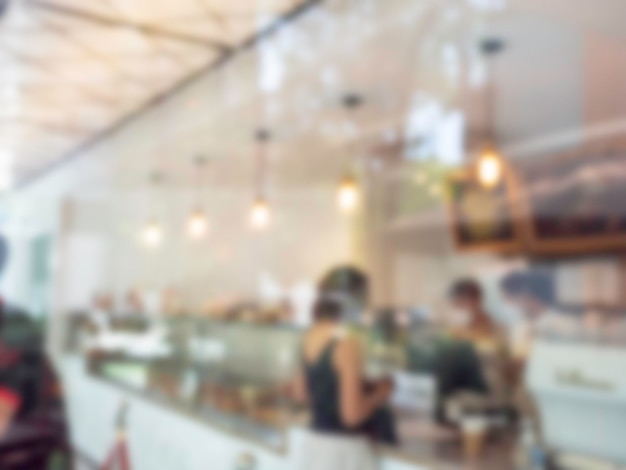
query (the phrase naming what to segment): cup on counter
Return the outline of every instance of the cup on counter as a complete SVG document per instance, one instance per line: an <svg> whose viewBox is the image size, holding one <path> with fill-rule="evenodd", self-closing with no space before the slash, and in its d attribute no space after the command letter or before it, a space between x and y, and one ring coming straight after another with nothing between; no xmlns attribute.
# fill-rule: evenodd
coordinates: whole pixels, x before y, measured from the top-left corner
<svg viewBox="0 0 626 470"><path fill-rule="evenodd" d="M488 421L485 416L477 415L466 415L461 420L461 426L463 446L464 455L466 459L474 461L482 456L485 448L486 437L488 428Z"/></svg>

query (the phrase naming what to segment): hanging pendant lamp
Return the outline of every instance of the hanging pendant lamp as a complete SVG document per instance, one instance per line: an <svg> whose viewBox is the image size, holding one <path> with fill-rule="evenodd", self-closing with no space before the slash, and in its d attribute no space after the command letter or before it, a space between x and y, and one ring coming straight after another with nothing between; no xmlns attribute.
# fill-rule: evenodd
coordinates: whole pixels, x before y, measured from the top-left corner
<svg viewBox="0 0 626 470"><path fill-rule="evenodd" d="M249 220L252 228L255 230L264 230L271 224L271 209L265 195L266 173L267 143L270 138L269 132L265 130L259 130L256 135L257 146L256 163L257 166L255 186L256 196L250 210Z"/></svg>
<svg viewBox="0 0 626 470"><path fill-rule="evenodd" d="M487 38L481 44L481 50L484 56L488 58L489 75L486 105L487 114L486 121L489 127L487 134L487 142L477 159L475 168L477 180L482 187L489 190L498 186L502 181L505 175L505 167L504 160L497 150L495 131L496 124L495 107L495 92L494 57L502 51L504 47L503 41L497 38Z"/></svg>
<svg viewBox="0 0 626 470"><path fill-rule="evenodd" d="M347 170L346 174L340 182L338 187L336 200L338 209L345 214L352 214L357 208L361 199L361 190L355 177ZM359 108L363 103L363 99L360 95L353 93L348 93L343 98L342 104L347 111L348 115L352 116L355 110Z"/></svg>
<svg viewBox="0 0 626 470"><path fill-rule="evenodd" d="M360 190L355 178L346 175L340 183L337 193L337 203L340 210L345 213L352 213L357 207L360 201Z"/></svg>
<svg viewBox="0 0 626 470"><path fill-rule="evenodd" d="M157 220L151 218L146 224L143 229L142 236L143 243L149 248L156 248L161 245L163 238L163 231L161 226Z"/></svg>
<svg viewBox="0 0 626 470"><path fill-rule="evenodd" d="M485 149L480 156L477 163L477 178L481 186L487 189L492 189L498 186L502 181L504 174L504 165L501 157L495 150L489 149Z"/></svg>
<svg viewBox="0 0 626 470"><path fill-rule="evenodd" d="M156 217L152 215L142 228L140 236L142 243L148 248L154 249L158 247L163 243L164 233L162 225ZM149 180L151 185L154 189L160 184L162 178L160 173L156 172L151 175Z"/></svg>
<svg viewBox="0 0 626 470"><path fill-rule="evenodd" d="M251 209L250 214L250 222L253 228L260 230L267 228L271 221L271 211L269 206L266 200L262 198L257 198L254 202Z"/></svg>
<svg viewBox="0 0 626 470"><path fill-rule="evenodd" d="M206 165L206 159L203 157L197 157L194 162L195 171L193 175L195 182L194 192L195 190L196 207L189 216L187 223L187 234L191 240L200 240L206 237L210 228L210 223L206 213L203 209L200 200L200 196L203 184L203 172Z"/></svg>
<svg viewBox="0 0 626 470"><path fill-rule="evenodd" d="M260 129L256 134L257 149L256 158L256 172L254 185L256 194L255 198L250 209L250 226L255 230L265 230L270 225L272 218L272 212L269 204L265 196L267 154L267 144L270 139L270 135L268 131L264 129Z"/></svg>

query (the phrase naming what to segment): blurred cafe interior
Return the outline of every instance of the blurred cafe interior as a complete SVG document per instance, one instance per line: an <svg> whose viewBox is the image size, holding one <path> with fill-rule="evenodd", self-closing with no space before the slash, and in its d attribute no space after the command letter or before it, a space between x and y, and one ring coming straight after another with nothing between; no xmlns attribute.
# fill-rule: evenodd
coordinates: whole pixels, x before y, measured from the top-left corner
<svg viewBox="0 0 626 470"><path fill-rule="evenodd" d="M300 470L300 461L321 458L305 451L311 411L293 389L317 299L327 296L341 306L344 333L362 346L364 378L393 382L389 400L368 426L367 435L378 468L385 470L517 469L610 470L626 468L626 54L626 2L615 0L6 0L0 1L0 228L7 265L0 281L3 302L19 307L41 333L62 385L72 468L146 470ZM106 467L108 454L123 444L126 463ZM2 337L11 336L11 321L4 321Z"/></svg>

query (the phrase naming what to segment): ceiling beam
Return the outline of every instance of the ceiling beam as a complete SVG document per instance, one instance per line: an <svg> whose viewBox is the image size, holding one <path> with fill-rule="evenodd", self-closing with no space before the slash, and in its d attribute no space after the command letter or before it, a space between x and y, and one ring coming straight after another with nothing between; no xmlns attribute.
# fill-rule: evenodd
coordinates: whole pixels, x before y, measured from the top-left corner
<svg viewBox="0 0 626 470"><path fill-rule="evenodd" d="M121 61L133 61L133 63L142 62L148 62L152 61L157 57L161 57L169 59L172 54L172 64L183 65L189 65L181 59L179 54L175 63L173 56L176 54L172 51L165 51L155 45L154 49L150 44L151 50L144 52L124 52L116 53L115 58ZM55 64L66 66L74 66L83 64L90 59L77 54L72 56L68 54L62 55L56 55L56 52L54 58L50 57L46 57L45 61L49 62L54 59ZM18 59L11 59L7 58L6 61L15 63ZM0 43L0 54L4 45ZM6 65L0 60L0 67ZM46 80L48 77L41 77L41 80ZM0 83L4 77L0 75ZM43 57L41 60L44 61Z"/></svg>
<svg viewBox="0 0 626 470"><path fill-rule="evenodd" d="M189 68L189 64L177 53L173 52L161 47L159 41L164 39L154 36L149 36L143 35L143 37L153 54L164 57L167 59L177 67ZM105 0L107 5L115 12L115 14L124 19L124 14L120 10L118 5L112 0Z"/></svg>
<svg viewBox="0 0 626 470"><path fill-rule="evenodd" d="M130 29L145 35L159 37L193 46L215 49L222 51L227 51L230 49L227 45L199 36L181 33L164 29L153 25L128 21L95 13L85 10L52 3L46 0L27 0L29 5L64 17L99 25L103 27L123 29Z"/></svg>
<svg viewBox="0 0 626 470"><path fill-rule="evenodd" d="M69 29L64 28L61 26L43 19L39 19L38 21L42 28L62 39L67 44L69 44L82 53L86 55L91 59L105 66L111 73L132 81L137 81L141 78L130 73L110 55L101 52L97 49L77 38L73 36Z"/></svg>

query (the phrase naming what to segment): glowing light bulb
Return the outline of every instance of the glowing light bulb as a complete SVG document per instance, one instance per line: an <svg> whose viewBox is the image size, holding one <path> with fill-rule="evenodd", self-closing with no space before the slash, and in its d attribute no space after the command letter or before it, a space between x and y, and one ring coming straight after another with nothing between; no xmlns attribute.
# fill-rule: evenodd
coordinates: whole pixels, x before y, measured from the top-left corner
<svg viewBox="0 0 626 470"><path fill-rule="evenodd" d="M142 238L145 245L151 248L156 248L161 244L163 236L162 230L160 225L155 221L150 221L145 227L142 234Z"/></svg>
<svg viewBox="0 0 626 470"><path fill-rule="evenodd" d="M347 213L354 211L358 205L360 200L360 192L357 183L351 178L345 178L341 183L338 190L337 199L338 205L340 210Z"/></svg>
<svg viewBox="0 0 626 470"><path fill-rule="evenodd" d="M487 151L480 156L477 167L477 174L479 183L484 187L488 189L492 189L500 183L502 179L504 170L501 158L493 151Z"/></svg>
<svg viewBox="0 0 626 470"><path fill-rule="evenodd" d="M205 214L200 211L195 211L190 217L188 221L187 228L188 234L190 238L195 239L200 239L205 237L208 232L209 228L209 222Z"/></svg>
<svg viewBox="0 0 626 470"><path fill-rule="evenodd" d="M271 214L269 206L265 200L261 199L257 199L253 205L251 210L250 217L250 221L253 228L258 229L264 229L270 224Z"/></svg>

